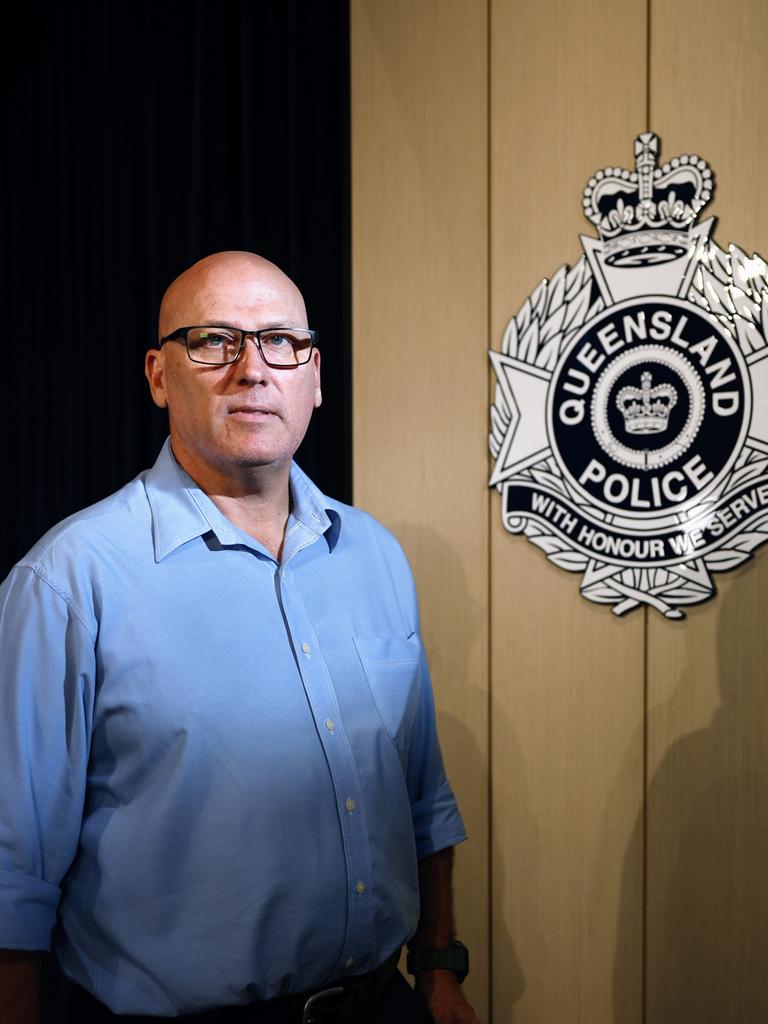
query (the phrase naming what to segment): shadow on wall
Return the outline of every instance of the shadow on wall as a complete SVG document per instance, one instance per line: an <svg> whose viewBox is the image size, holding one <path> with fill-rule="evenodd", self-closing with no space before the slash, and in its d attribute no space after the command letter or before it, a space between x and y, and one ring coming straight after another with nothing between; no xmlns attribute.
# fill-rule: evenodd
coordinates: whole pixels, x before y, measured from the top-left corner
<svg viewBox="0 0 768 1024"><path fill-rule="evenodd" d="M768 791L768 688L765 677L768 662L768 602L763 575L750 563L727 580L727 592L714 599L716 672L720 703L707 727L690 732L670 747L648 784L647 942L646 1021L652 1024L761 1024L768 1019ZM638 820L626 859L614 982L616 1024L627 1021L625 971L632 952L622 947L621 937L630 935L621 920L631 918L637 861L642 857L642 820ZM685 718L702 683L692 667L684 669L670 701L652 708L648 724L651 742L657 729Z"/></svg>
<svg viewBox="0 0 768 1024"><path fill-rule="evenodd" d="M540 926L541 887L540 854L541 843L540 828L530 800L524 759L513 724L501 706L493 702L491 712L494 716L494 734L504 738L507 800L516 810L510 817L518 831L509 841L516 845L515 863L519 868L519 876L508 879L505 873L504 847L507 840L496 831L492 831L492 951L492 989L495 993L493 1020L502 1024L510 1024L514 1019L514 1008L526 991L526 980L510 928L520 921L527 922L526 937L526 955L531 963L538 965L546 964L548 959L546 938ZM509 919L507 910L514 907L514 920Z"/></svg>
<svg viewBox="0 0 768 1024"><path fill-rule="evenodd" d="M476 666L479 651L484 650L487 625L487 608L471 596L462 561L455 547L438 531L419 524L396 524L392 528L407 554L415 577L420 599L422 634L435 690L439 693L442 679L461 680L469 692L469 702L486 703L486 660ZM472 804L472 796L487 792L488 750L480 745L468 724L449 712L437 710L437 726L449 778L458 795L470 842L487 826L487 821ZM517 1002L525 988L522 972L508 927L498 909L503 906L505 880L500 873L501 858L494 849L493 906L488 907L488 893L484 882L469 895L484 902L483 911L471 909L459 893L457 931L473 946L471 930L478 932L476 942L484 944L488 910L494 916L493 939L493 968L504 973L504 1002ZM525 834L516 840L527 845L531 872L520 889L520 899L533 910L535 895L531 880L536 874L538 842L534 820L525 791L525 778L521 754L514 744L514 733L502 722L498 732L510 746L508 754L515 763L512 773L515 784L520 786L520 806L527 809ZM472 981L484 973L490 978L491 964L482 963L476 954L472 959L471 974L466 986L472 999ZM428 595L440 595L440 607L430 607ZM465 852L460 846L456 855L460 864ZM460 912L463 901L465 909L463 919Z"/></svg>

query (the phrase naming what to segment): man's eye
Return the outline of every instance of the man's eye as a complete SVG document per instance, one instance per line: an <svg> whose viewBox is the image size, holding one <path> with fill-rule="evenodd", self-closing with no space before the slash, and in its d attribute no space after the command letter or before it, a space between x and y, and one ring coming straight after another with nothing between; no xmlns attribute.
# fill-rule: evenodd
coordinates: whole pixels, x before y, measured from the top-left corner
<svg viewBox="0 0 768 1024"><path fill-rule="evenodd" d="M215 349L234 344L234 338L230 335L225 334L218 332L213 332L201 331L194 335L190 334L190 346L197 349L204 348Z"/></svg>
<svg viewBox="0 0 768 1024"><path fill-rule="evenodd" d="M289 346L293 346L293 339L291 336L284 334L272 334L262 338L262 343L266 342L271 347L276 348Z"/></svg>

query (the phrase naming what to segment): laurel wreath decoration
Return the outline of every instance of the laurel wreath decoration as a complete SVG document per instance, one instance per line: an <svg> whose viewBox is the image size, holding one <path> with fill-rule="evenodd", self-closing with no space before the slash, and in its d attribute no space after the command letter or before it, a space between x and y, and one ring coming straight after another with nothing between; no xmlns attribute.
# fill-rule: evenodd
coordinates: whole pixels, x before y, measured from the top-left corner
<svg viewBox="0 0 768 1024"><path fill-rule="evenodd" d="M731 244L727 253L712 240L707 240L688 295L688 299L708 312L738 343L744 357L768 347L768 264L757 254L749 256L737 245ZM710 571L726 571L734 568L750 558L754 549L768 540L768 512L753 522L749 531L740 533L731 543L706 556L703 561ZM724 498L765 473L768 468L768 458L747 446L722 491Z"/></svg>
<svg viewBox="0 0 768 1024"><path fill-rule="evenodd" d="M551 279L543 279L534 291L525 301L517 315L511 318L503 334L501 351L544 370L554 370L560 355L581 327L604 308L604 301L595 293L594 280L586 258L582 256L574 266L562 265ZM489 436L489 447L493 458L497 458L512 417L501 389L497 383L491 410L491 430ZM498 491L502 491L502 484L497 484Z"/></svg>
<svg viewBox="0 0 768 1024"><path fill-rule="evenodd" d="M672 567L629 568L602 562L574 549L572 542L540 521L524 515L507 517L505 524L512 533L523 533L559 568L585 574L581 587L582 595L592 601L611 605L618 616L639 605L650 605L669 618L681 618L684 614L678 606L698 603L712 596L715 587L709 573L729 570L749 559L756 548L768 540L768 510L717 550ZM562 265L551 279L543 279L504 330L501 352L550 373L578 331L606 307L584 256L574 266ZM749 256L733 243L726 252L710 239L702 243L697 266L687 299L699 307L735 340L745 358L768 347L768 264L758 255ZM721 504L751 481L756 481L768 474L768 457L747 445L716 498ZM585 508L583 498L575 493L551 456L515 475L515 481L533 481L575 505ZM496 460L514 416L497 381L490 413L489 450ZM716 505L714 498L698 507L699 514Z"/></svg>
<svg viewBox="0 0 768 1024"><path fill-rule="evenodd" d="M768 331L768 265L757 253L750 257L735 244L731 244L727 253L713 241L709 239L704 246L689 294L688 299L709 313L738 343L743 354L747 356L766 347Z"/></svg>

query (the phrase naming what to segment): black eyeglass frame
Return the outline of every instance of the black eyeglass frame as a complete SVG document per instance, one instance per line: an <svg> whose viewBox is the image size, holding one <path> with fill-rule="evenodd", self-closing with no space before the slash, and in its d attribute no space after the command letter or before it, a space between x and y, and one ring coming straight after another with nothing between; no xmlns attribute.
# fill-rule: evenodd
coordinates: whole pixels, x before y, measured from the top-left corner
<svg viewBox="0 0 768 1024"><path fill-rule="evenodd" d="M255 330L238 328L223 324L206 324L181 327L159 340L159 348L167 341L183 341L189 360L199 365L219 367L231 365L238 360L249 337L255 341L257 349L264 363L271 368L283 370L292 370L307 364L311 358L312 352L317 346L318 332L313 329L288 325L281 325ZM219 329L241 334L238 350L234 358L221 362L212 362L193 358L189 348L188 331L197 329L214 330ZM278 333L282 331L301 331L310 335L310 343L306 359L292 364L270 362L266 357L261 346L261 335Z"/></svg>

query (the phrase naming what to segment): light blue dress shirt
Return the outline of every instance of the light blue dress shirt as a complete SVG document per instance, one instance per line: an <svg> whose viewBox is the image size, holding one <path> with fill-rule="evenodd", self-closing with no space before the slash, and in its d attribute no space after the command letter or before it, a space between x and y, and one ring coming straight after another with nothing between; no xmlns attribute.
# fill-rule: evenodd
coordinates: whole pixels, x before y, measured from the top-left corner
<svg viewBox="0 0 768 1024"><path fill-rule="evenodd" d="M294 463L291 473L292 508L280 564L257 541L237 529L178 466L167 442L154 467L107 499L59 524L15 567L0 592L0 947L43 950L53 938L65 972L116 1012L174 1015L279 996L373 969L414 932L419 915L416 861L466 836L442 763L412 577L399 544L367 514L324 497Z"/></svg>

